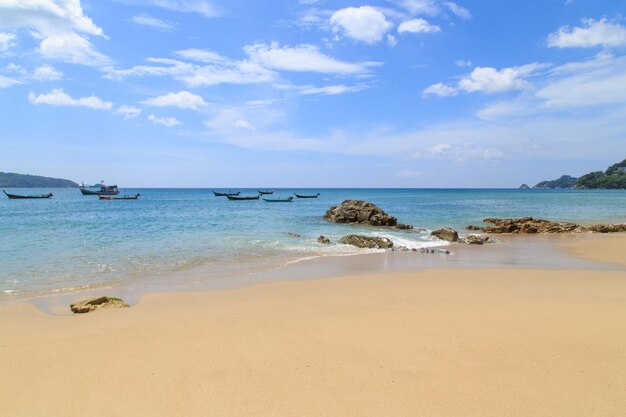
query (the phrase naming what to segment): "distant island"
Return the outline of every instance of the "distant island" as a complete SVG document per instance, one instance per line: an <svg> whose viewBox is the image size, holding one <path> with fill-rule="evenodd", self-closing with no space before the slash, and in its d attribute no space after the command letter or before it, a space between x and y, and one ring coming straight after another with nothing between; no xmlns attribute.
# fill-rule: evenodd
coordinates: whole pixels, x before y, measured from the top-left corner
<svg viewBox="0 0 626 417"><path fill-rule="evenodd" d="M76 183L66 179L60 179L34 175L0 172L0 188L75 188L80 186Z"/></svg>
<svg viewBox="0 0 626 417"><path fill-rule="evenodd" d="M542 181L535 185L532 189L626 189L626 158L623 161L612 165L604 172L600 171L592 172L584 175L578 178L567 175L564 175L557 179L549 181ZM528 189L530 188L527 184L523 184L518 188L523 189Z"/></svg>

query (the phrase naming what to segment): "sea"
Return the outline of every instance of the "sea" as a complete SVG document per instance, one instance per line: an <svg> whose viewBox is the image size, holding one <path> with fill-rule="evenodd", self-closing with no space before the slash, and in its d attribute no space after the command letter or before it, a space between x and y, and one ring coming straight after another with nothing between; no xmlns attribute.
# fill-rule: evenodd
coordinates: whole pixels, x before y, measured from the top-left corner
<svg viewBox="0 0 626 417"><path fill-rule="evenodd" d="M626 190L542 190L484 189L275 189L271 198L285 198L294 194L321 194L317 199L296 199L291 203L270 203L262 200L234 201L214 196L211 189L123 189L123 194L141 193L139 200L102 201L96 196L83 196L78 189L11 189L14 194L55 194L51 199L19 200L0 199L0 300L68 293L103 287L108 288L140 283L165 282L172 286L227 281L262 271L268 271L322 257L339 257L374 252L336 243L343 236L354 233L391 238L396 246L419 249L444 246L448 243L431 238L430 231L442 227L451 227L463 233L464 227L471 224L480 225L483 218L529 216L585 224L626 222ZM374 203L403 223L414 225L415 229L408 231L328 223L321 218L328 208L348 199L363 199ZM257 195L257 189L216 189L216 191L240 191L242 195ZM320 234L328 237L334 244L327 245L316 242Z"/></svg>

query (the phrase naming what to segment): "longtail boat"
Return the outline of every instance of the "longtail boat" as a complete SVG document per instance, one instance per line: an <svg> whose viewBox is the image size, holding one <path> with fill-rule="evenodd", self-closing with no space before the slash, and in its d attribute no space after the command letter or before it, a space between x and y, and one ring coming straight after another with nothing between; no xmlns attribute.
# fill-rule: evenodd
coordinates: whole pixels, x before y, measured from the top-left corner
<svg viewBox="0 0 626 417"><path fill-rule="evenodd" d="M214 196L227 196L225 197L232 196L237 196L241 193L239 192L234 193L230 192L226 193L215 192L213 189Z"/></svg>
<svg viewBox="0 0 626 417"><path fill-rule="evenodd" d="M125 195L121 197L115 197L103 195L99 196L100 201L101 200L137 200L140 195L141 197L141 194L137 194L133 195Z"/></svg>
<svg viewBox="0 0 626 417"><path fill-rule="evenodd" d="M229 200L233 201L252 200L258 200L260 196L259 195L255 196L240 196L228 195L226 196Z"/></svg>
<svg viewBox="0 0 626 417"><path fill-rule="evenodd" d="M294 193L294 195L298 198L318 198L320 195L320 193L318 193L314 195L299 195L301 194Z"/></svg>
<svg viewBox="0 0 626 417"><path fill-rule="evenodd" d="M260 195L269 195L274 193L274 191L272 190L257 190Z"/></svg>
<svg viewBox="0 0 626 417"><path fill-rule="evenodd" d="M54 194L50 193L42 195L20 195L7 193L7 192L3 190L6 196L10 199L46 199L52 197L53 195Z"/></svg>
<svg viewBox="0 0 626 417"><path fill-rule="evenodd" d="M294 198L291 196L290 196L285 199L268 199L264 198L262 199L266 202L275 203L292 202Z"/></svg>
<svg viewBox="0 0 626 417"><path fill-rule="evenodd" d="M119 189L117 185L109 185L111 186L104 185L103 180L99 186L87 186L83 183L79 188L83 196L84 195L96 195L100 196L115 195L119 194Z"/></svg>

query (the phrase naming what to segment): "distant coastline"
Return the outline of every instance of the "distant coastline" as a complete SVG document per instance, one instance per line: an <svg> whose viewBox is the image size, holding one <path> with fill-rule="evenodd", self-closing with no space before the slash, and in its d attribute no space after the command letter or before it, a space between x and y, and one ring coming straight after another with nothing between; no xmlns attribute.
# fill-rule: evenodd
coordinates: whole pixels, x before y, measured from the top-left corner
<svg viewBox="0 0 626 417"><path fill-rule="evenodd" d="M522 184L518 189L611 189L626 189L626 158L623 161L609 166L604 172L597 171L586 174L578 178L567 175L563 175L557 179L553 180L541 181L531 188L526 184Z"/></svg>
<svg viewBox="0 0 626 417"><path fill-rule="evenodd" d="M71 180L47 177L34 175L13 173L8 173L0 172L0 188L76 188L80 186Z"/></svg>

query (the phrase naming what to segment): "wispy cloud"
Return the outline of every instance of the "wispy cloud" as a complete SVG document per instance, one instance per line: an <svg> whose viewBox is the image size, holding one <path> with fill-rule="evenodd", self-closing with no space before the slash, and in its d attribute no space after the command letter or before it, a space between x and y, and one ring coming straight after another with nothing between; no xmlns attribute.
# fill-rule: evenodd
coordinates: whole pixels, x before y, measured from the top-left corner
<svg viewBox="0 0 626 417"><path fill-rule="evenodd" d="M147 14L139 14L141 15L136 15L131 18L131 21L136 24L139 25L151 27L163 31L168 32L172 31L177 27L174 23L156 18Z"/></svg>
<svg viewBox="0 0 626 417"><path fill-rule="evenodd" d="M139 108L134 106L126 105L121 105L115 112L124 116L124 119L129 119L137 117L143 111Z"/></svg>
<svg viewBox="0 0 626 417"><path fill-rule="evenodd" d="M585 48L596 47L613 48L626 46L626 27L616 22L612 22L604 18L599 20L589 19L582 19L583 26L571 28L566 26L560 28L557 32L553 33L548 36L548 46L562 48Z"/></svg>
<svg viewBox="0 0 626 417"><path fill-rule="evenodd" d="M204 0L117 0L117 1L128 5L156 7L175 12L184 13L195 13L210 18L219 16L221 14L219 8L212 1Z"/></svg>
<svg viewBox="0 0 626 417"><path fill-rule="evenodd" d="M31 103L37 105L46 104L56 106L65 106L86 107L94 109L110 110L113 104L112 102L102 100L94 95L76 99L72 97L59 88L60 89L53 89L50 93L37 95L32 92L29 93L28 98Z"/></svg>
<svg viewBox="0 0 626 417"><path fill-rule="evenodd" d="M150 106L163 107L177 107L183 109L191 109L195 110L207 106L207 104L201 96L185 91L181 91L176 93L170 93L160 96L151 98L144 101L142 103Z"/></svg>
<svg viewBox="0 0 626 417"><path fill-rule="evenodd" d="M156 124L162 125L169 128L178 125L182 123L179 120L174 117L158 117L152 114L148 115L148 120Z"/></svg>

